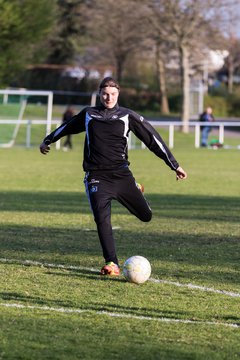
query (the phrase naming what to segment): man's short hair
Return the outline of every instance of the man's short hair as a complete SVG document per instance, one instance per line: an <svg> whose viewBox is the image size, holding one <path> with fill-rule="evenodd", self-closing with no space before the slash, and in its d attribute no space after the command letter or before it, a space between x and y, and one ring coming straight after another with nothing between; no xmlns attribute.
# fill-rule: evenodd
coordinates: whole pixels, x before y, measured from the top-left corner
<svg viewBox="0 0 240 360"><path fill-rule="evenodd" d="M109 87L116 87L120 92L120 87L117 81L115 80L111 77L105 77L101 82L99 86L99 90L100 92L102 88Z"/></svg>

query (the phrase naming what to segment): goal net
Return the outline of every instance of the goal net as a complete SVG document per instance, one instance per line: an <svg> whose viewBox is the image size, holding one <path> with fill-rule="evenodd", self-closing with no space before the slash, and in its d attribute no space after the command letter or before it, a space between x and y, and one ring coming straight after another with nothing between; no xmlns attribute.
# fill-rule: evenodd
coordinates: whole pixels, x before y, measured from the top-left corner
<svg viewBox="0 0 240 360"><path fill-rule="evenodd" d="M43 91L17 90L9 89L4 90L0 90L0 147L11 147L16 144L19 145L30 146L30 144L38 144L40 139L50 132L51 132L52 118L53 96L53 92Z"/></svg>

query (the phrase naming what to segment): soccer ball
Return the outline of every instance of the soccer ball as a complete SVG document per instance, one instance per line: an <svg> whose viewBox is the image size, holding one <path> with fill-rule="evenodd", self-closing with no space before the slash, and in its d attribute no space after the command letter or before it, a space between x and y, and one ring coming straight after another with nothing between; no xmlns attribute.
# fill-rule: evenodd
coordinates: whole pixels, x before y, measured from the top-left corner
<svg viewBox="0 0 240 360"><path fill-rule="evenodd" d="M123 267L123 273L127 281L134 283L139 284L143 283L148 280L151 274L151 266L149 262L146 258L136 255L138 256L133 256L126 260Z"/></svg>

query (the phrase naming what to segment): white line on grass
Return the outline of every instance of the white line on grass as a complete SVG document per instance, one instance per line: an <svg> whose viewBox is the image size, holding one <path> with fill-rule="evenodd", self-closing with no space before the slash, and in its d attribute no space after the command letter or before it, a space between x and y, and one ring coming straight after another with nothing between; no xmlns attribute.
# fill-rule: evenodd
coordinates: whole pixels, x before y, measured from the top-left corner
<svg viewBox="0 0 240 360"><path fill-rule="evenodd" d="M178 287L186 287L190 289L194 289L203 291L207 292L211 292L219 294L226 295L232 297L240 297L240 294L223 290L218 290L216 289L203 286L195 285L190 283L186 284L181 284L183 283L169 281L165 280L157 279L150 278L149 281L156 283L160 283L177 286Z"/></svg>
<svg viewBox="0 0 240 360"><path fill-rule="evenodd" d="M77 266L58 264L45 263L29 260L22 260L12 259L0 258L0 263L9 263L22 265L29 266L36 266L50 268L56 268L68 270L85 270L96 273L99 273L99 270L96 269L91 267L90 268L81 266ZM148 280L154 283L161 283L169 285L188 288L194 290L198 290L206 292L210 292L227 296L240 298L240 294L238 293L221 290L216 289L203 286L195 285L190 283L186 284L165 280L151 278Z"/></svg>
<svg viewBox="0 0 240 360"><path fill-rule="evenodd" d="M217 325L234 328L239 328L240 325L232 323L226 323L210 321L201 321L185 319L166 318L162 317L157 317L141 316L129 314L120 313L116 313L105 311L97 311L86 309L61 308L57 308L45 306L40 306L26 305L10 303L0 303L1 307L13 308L24 309L37 310L54 312L63 313L79 314L86 313L99 315L103 315L111 317L126 318L130 319L145 320L172 323L192 324L197 325L213 325L217 326Z"/></svg>
<svg viewBox="0 0 240 360"><path fill-rule="evenodd" d="M69 270L85 270L96 273L96 272L99 273L99 270L96 269L91 267L76 266L59 264L45 263L40 262L36 261L28 260L22 260L12 259L0 258L0 263L5 263L21 265L28 266L35 266L40 267L53 268Z"/></svg>

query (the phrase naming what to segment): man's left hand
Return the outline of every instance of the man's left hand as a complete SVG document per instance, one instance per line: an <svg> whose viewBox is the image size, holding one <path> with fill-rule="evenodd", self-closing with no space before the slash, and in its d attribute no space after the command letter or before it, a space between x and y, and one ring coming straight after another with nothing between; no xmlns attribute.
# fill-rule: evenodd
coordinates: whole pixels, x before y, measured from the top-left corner
<svg viewBox="0 0 240 360"><path fill-rule="evenodd" d="M176 180L185 180L187 177L187 173L179 166L176 170Z"/></svg>

